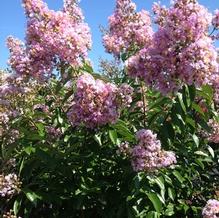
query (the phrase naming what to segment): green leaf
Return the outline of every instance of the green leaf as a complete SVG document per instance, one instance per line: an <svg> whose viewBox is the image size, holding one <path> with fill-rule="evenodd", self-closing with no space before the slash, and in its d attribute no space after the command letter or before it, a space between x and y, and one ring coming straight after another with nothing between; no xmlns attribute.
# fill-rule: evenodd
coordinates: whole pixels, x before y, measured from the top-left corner
<svg viewBox="0 0 219 218"><path fill-rule="evenodd" d="M192 104L192 108L196 110L195 111L202 115L202 116L206 116L205 115L201 107L197 104L193 102Z"/></svg>
<svg viewBox="0 0 219 218"><path fill-rule="evenodd" d="M93 73L93 69L91 65L87 63L85 63L84 66L83 66L85 71L91 74Z"/></svg>
<svg viewBox="0 0 219 218"><path fill-rule="evenodd" d="M37 133L31 132L29 132L26 136L25 134L25 139L35 141L42 140L45 138L43 137Z"/></svg>
<svg viewBox="0 0 219 218"><path fill-rule="evenodd" d="M174 214L174 205L173 204L169 204L167 207L167 209L165 211L164 215L167 216L173 216Z"/></svg>
<svg viewBox="0 0 219 218"><path fill-rule="evenodd" d="M160 213L162 209L162 203L156 193L147 193L148 198L149 198L153 205L155 209L158 213Z"/></svg>
<svg viewBox="0 0 219 218"><path fill-rule="evenodd" d="M71 136L72 135L65 135L64 140L64 142L68 142Z"/></svg>
<svg viewBox="0 0 219 218"><path fill-rule="evenodd" d="M185 180L180 173L176 170L175 171L174 169L173 174L177 179L180 183L183 183Z"/></svg>
<svg viewBox="0 0 219 218"><path fill-rule="evenodd" d="M15 215L17 215L20 209L22 201L22 198L18 197L15 201L13 207L13 211Z"/></svg>
<svg viewBox="0 0 219 218"><path fill-rule="evenodd" d="M159 213L158 213L154 211L151 211L147 213L146 218L159 218L160 217Z"/></svg>
<svg viewBox="0 0 219 218"><path fill-rule="evenodd" d="M131 132L127 127L126 123L124 121L120 120L118 120L117 123L112 126L115 130L116 128L117 133L118 133L124 137L124 140L126 140L130 142L132 142L134 139L135 138Z"/></svg>
<svg viewBox="0 0 219 218"><path fill-rule="evenodd" d="M35 193L26 192L28 193L25 193L27 198L32 202L36 201L37 197L33 194Z"/></svg>
<svg viewBox="0 0 219 218"><path fill-rule="evenodd" d="M200 126L205 130L210 133L211 132L211 128L209 127L207 122L203 119L198 119L197 121Z"/></svg>
<svg viewBox="0 0 219 218"><path fill-rule="evenodd" d="M183 101L182 93L178 93L177 96L182 109L186 114L186 107Z"/></svg>
<svg viewBox="0 0 219 218"><path fill-rule="evenodd" d="M215 154L213 149L208 145L208 147L207 147L209 152L214 159L215 155Z"/></svg>
<svg viewBox="0 0 219 218"><path fill-rule="evenodd" d="M177 118L181 121L184 126L185 124L185 123L181 115L180 114L176 114Z"/></svg>
<svg viewBox="0 0 219 218"><path fill-rule="evenodd" d="M201 156L208 157L208 154L202 151L195 151L194 153L197 155Z"/></svg>
<svg viewBox="0 0 219 218"><path fill-rule="evenodd" d="M175 193L174 189L173 189L170 187L168 187L168 195L170 199L174 201L175 199Z"/></svg>
<svg viewBox="0 0 219 218"><path fill-rule="evenodd" d="M95 141L101 146L102 146L101 135L97 134L95 134L94 137Z"/></svg>
<svg viewBox="0 0 219 218"><path fill-rule="evenodd" d="M39 135L42 137L45 135L45 129L43 124L41 123L36 123L35 125L37 126Z"/></svg>
<svg viewBox="0 0 219 218"><path fill-rule="evenodd" d="M195 98L196 94L196 89L194 85L190 85L192 86L188 86L190 98L191 102L193 102ZM189 106L190 106L190 105L189 104Z"/></svg>
<svg viewBox="0 0 219 218"><path fill-rule="evenodd" d="M159 176L161 177L158 177L155 179L154 180L158 185L159 186L161 190L165 190L164 180L163 177Z"/></svg>
<svg viewBox="0 0 219 218"><path fill-rule="evenodd" d="M195 143L198 148L199 146L199 139L194 133L192 136L193 140Z"/></svg>
<svg viewBox="0 0 219 218"><path fill-rule="evenodd" d="M204 85L202 88L201 94L199 95L201 95L207 99L207 100L211 101L213 97L213 91L212 87L208 85Z"/></svg>
<svg viewBox="0 0 219 218"><path fill-rule="evenodd" d="M195 214L197 214L197 213L199 209L199 208L195 206L191 206L191 207Z"/></svg>
<svg viewBox="0 0 219 218"><path fill-rule="evenodd" d="M41 197L34 192L29 189L25 188L22 189L22 190L25 194L28 200L35 204L35 206L38 199L41 200Z"/></svg>
<svg viewBox="0 0 219 218"><path fill-rule="evenodd" d="M35 148L31 146L27 146L29 147L25 147L24 150L28 155L32 155L31 154L36 152L36 148Z"/></svg>
<svg viewBox="0 0 219 218"><path fill-rule="evenodd" d="M205 166L202 161L203 160L199 158L194 160L196 161L195 162L204 170Z"/></svg>
<svg viewBox="0 0 219 218"><path fill-rule="evenodd" d="M184 203L183 208L185 212L186 214L187 212L188 211L190 207L186 204L185 205Z"/></svg>
<svg viewBox="0 0 219 218"><path fill-rule="evenodd" d="M186 123L191 125L195 130L196 127L196 123L192 118L186 117Z"/></svg>
<svg viewBox="0 0 219 218"><path fill-rule="evenodd" d="M165 181L165 182L172 186L173 185L172 180L170 177L164 174L163 177L164 175Z"/></svg>
<svg viewBox="0 0 219 218"><path fill-rule="evenodd" d="M165 141L169 139L171 141L175 138L175 134L172 124L170 122L165 122L162 127L162 124L161 127L160 132L162 132L164 142Z"/></svg>
<svg viewBox="0 0 219 218"><path fill-rule="evenodd" d="M63 124L64 119L63 121L63 119L60 115L59 113L58 118L58 122L61 124Z"/></svg>
<svg viewBox="0 0 219 218"><path fill-rule="evenodd" d="M117 132L114 130L109 130L109 136L113 144L117 144L117 137L118 139Z"/></svg>
<svg viewBox="0 0 219 218"><path fill-rule="evenodd" d="M24 166L24 158L23 156L20 163L19 172L19 177Z"/></svg>
<svg viewBox="0 0 219 218"><path fill-rule="evenodd" d="M157 100L153 103L150 105L149 106L149 110L150 110L159 106L161 106L169 101L169 98L163 97L162 98L158 98L158 100Z"/></svg>

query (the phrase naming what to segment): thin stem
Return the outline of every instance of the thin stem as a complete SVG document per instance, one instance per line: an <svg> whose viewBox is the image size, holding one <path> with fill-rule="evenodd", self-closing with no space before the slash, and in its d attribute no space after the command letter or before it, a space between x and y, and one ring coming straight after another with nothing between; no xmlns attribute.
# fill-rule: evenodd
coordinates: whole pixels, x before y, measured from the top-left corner
<svg viewBox="0 0 219 218"><path fill-rule="evenodd" d="M212 31L209 35L210 36L213 34L216 29L215 26Z"/></svg>

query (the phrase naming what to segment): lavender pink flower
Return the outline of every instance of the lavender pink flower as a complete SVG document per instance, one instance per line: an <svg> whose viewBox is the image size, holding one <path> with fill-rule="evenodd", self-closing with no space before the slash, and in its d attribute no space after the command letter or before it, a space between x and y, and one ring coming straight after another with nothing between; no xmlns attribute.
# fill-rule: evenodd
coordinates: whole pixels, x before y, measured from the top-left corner
<svg viewBox="0 0 219 218"><path fill-rule="evenodd" d="M165 8L158 5L154 5L154 11L157 16L158 30L154 33L153 38L150 44L145 46L135 55L128 59L127 64L127 69L130 76L139 78L145 81L147 85L160 91L164 94L176 91L184 84L194 84L197 86L208 83L210 77L213 72L218 72L217 53L212 40L208 35L208 29L211 24L211 19L212 17L205 7L201 6L196 0L176 0L170 8Z"/></svg>
<svg viewBox="0 0 219 218"><path fill-rule="evenodd" d="M10 212L5 212L2 217L3 218L22 218L20 216L18 217L15 215L14 214L13 210L8 211Z"/></svg>
<svg viewBox="0 0 219 218"><path fill-rule="evenodd" d="M131 50L136 46L141 47L145 46L149 44L152 38L153 31L152 30L150 17L148 12L144 10L140 11L141 12L136 12L136 5L130 0L116 0L116 7L114 13L109 18L109 29L107 33L103 36L103 42L107 52L114 54L116 56L118 56L122 53L127 52Z"/></svg>
<svg viewBox="0 0 219 218"><path fill-rule="evenodd" d="M132 102L132 97L134 90L129 84L125 83L124 83L122 84L121 84L118 90L118 94L121 102L121 105L124 107L129 107L132 105L130 105Z"/></svg>
<svg viewBox="0 0 219 218"><path fill-rule="evenodd" d="M138 144L134 146L130 153L131 158L132 162L132 166L134 171L156 171L157 169L164 168L168 167L176 163L176 157L173 151L166 151L161 149L161 144L159 140L157 139L157 135L155 134L150 130L141 129L136 133L136 137L138 141Z"/></svg>
<svg viewBox="0 0 219 218"><path fill-rule="evenodd" d="M21 183L18 177L15 173L10 173L12 174L4 175L0 175L0 196L3 197L9 197L13 195L18 192L19 192L20 187Z"/></svg>
<svg viewBox="0 0 219 218"><path fill-rule="evenodd" d="M219 27L219 10L217 10L219 9L215 10L214 15L212 21L212 25L216 28L218 29Z"/></svg>
<svg viewBox="0 0 219 218"><path fill-rule="evenodd" d="M219 212L219 201L214 199L209 199L211 200L208 200L206 205L205 206L202 211L203 218L218 218Z"/></svg>
<svg viewBox="0 0 219 218"><path fill-rule="evenodd" d="M210 119L208 123L208 124L211 128L211 133L208 133L207 135L207 139L211 142L215 143L219 143L219 122L215 121L217 120Z"/></svg>
<svg viewBox="0 0 219 218"><path fill-rule="evenodd" d="M52 139L56 139L60 137L62 134L61 130L58 128L56 128L52 126L46 126L46 131L48 135L48 137Z"/></svg>
<svg viewBox="0 0 219 218"><path fill-rule="evenodd" d="M129 156L130 154L131 149L130 146L129 142L125 142L127 141L123 142L118 146L117 154L121 154L125 156Z"/></svg>
<svg viewBox="0 0 219 218"><path fill-rule="evenodd" d="M72 105L68 113L68 117L73 126L77 126L83 124L89 128L93 128L104 125L108 123L115 123L118 118L120 114L121 109L128 106L133 101L131 97L133 90L128 84L122 84L120 88L111 83L107 83L99 79L95 80L93 76L87 73L85 73L78 78L76 86L76 90L73 101Z"/></svg>
<svg viewBox="0 0 219 218"><path fill-rule="evenodd" d="M41 0L23 0L23 3L27 17L27 28L26 43L24 44L20 41L11 37L8 38L8 45L10 52L10 56L9 63L14 71L20 74L25 74L37 77L49 76L57 63L60 61L66 62L74 67L78 67L87 56L87 52L91 45L91 37L88 25L84 22L84 18L76 0L64 0L64 7L62 11L57 11L49 10L48 5Z"/></svg>
<svg viewBox="0 0 219 218"><path fill-rule="evenodd" d="M104 125L108 123L114 123L117 119L119 115L117 108L116 95L117 90L116 86L110 83L106 83L100 80L95 80L92 75L88 74L82 74L77 81L77 86L74 101L73 99L73 104L71 108L68 113L68 117L71 122L74 126L80 125L82 123L89 128L93 128L100 125Z"/></svg>

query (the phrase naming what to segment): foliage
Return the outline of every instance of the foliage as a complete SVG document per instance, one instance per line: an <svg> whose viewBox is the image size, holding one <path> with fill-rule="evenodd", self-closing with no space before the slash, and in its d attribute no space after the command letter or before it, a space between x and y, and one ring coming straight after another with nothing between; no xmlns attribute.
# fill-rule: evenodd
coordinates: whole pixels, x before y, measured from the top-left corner
<svg viewBox="0 0 219 218"><path fill-rule="evenodd" d="M15 213L25 217L61 217L65 216L70 217L157 217L199 217L201 209L207 200L214 197L217 193L219 172L217 159L219 154L217 144L209 142L200 135L201 131L209 131L207 120L217 115L212 100L212 90L209 86L205 86L201 89L197 89L193 86L185 86L176 96L164 97L158 93L148 90L144 93L148 102L146 118L144 112L134 107L139 100L140 94L136 94L130 109L123 112L119 120L115 123L92 130L81 127L72 127L67 120L66 113L67 98L69 91L64 87L57 92L58 82L54 80L39 89L28 108L18 117L9 122L10 127L19 131L19 137L13 143L8 145L5 139L6 135L2 136L1 156L2 168L10 158L16 158L16 171L21 179L22 183L20 190L17 194L6 201L2 199L2 211L13 208ZM177 156L177 165L172 169L163 169L153 174L143 172L133 173L129 158L117 153L119 142L126 141L135 144L134 134L136 130L144 128L145 126L157 132L163 147L174 151ZM48 107L48 112L39 108L33 109L39 103ZM48 126L54 128L59 135L48 132ZM207 108L202 108L199 103L200 99ZM132 80L136 90L140 88Z"/></svg>

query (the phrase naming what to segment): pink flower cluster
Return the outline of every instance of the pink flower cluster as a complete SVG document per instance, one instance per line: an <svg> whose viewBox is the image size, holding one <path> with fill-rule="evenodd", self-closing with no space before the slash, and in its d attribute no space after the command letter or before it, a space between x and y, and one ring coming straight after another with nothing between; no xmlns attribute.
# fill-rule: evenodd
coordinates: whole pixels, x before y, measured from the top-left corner
<svg viewBox="0 0 219 218"><path fill-rule="evenodd" d="M124 83L122 84L121 84L118 90L118 95L120 99L121 103L121 106L126 107L130 107L130 105L132 102L132 97L134 90L129 84L125 83Z"/></svg>
<svg viewBox="0 0 219 218"><path fill-rule="evenodd" d="M156 4L153 9L157 17L156 21L159 26L157 32L154 33L152 41L150 45L147 45L127 61L127 67L129 75L133 77L138 77L144 80L148 86L152 87L160 91L164 94L178 90L184 84L194 84L198 86L209 82L209 79L212 73L218 71L217 54L216 49L214 48L212 39L208 35L208 28L211 24L212 17L205 7L199 5L196 0L175 0L173 5L167 9Z"/></svg>
<svg viewBox="0 0 219 218"><path fill-rule="evenodd" d="M17 74L22 75L30 75L35 77L42 78L48 74L50 74L52 70L52 56L45 53L45 51L42 46L36 45L38 46L31 46L28 48L25 46L23 42L18 39L14 38L11 36L7 38L7 45L9 49L10 53L10 57L8 62L11 67Z"/></svg>
<svg viewBox="0 0 219 218"><path fill-rule="evenodd" d="M214 15L212 21L212 25L216 28L218 29L219 27L219 10L215 10Z"/></svg>
<svg viewBox="0 0 219 218"><path fill-rule="evenodd" d="M64 0L64 7L62 11L57 11L49 10L48 6L41 0L23 0L23 3L28 20L27 27L26 46L20 41L9 36L7 43L11 54L10 55L9 63L14 71L20 74L25 74L37 77L42 77L50 74L54 67L59 61L66 62L75 67L81 64L83 59L86 58L88 49L91 47L91 37L88 25L84 22L84 18L76 0Z"/></svg>
<svg viewBox="0 0 219 218"><path fill-rule="evenodd" d="M57 140L62 134L61 130L58 128L56 128L52 126L46 126L46 131L48 135L48 136L50 139L54 139Z"/></svg>
<svg viewBox="0 0 219 218"><path fill-rule="evenodd" d="M92 75L88 74L82 74L77 81L77 85L73 104L71 108L68 113L68 117L71 123L75 126L79 125L82 123L89 128L94 128L100 125L104 125L108 123L114 123L117 119L119 115L116 96L117 91L117 87L110 83L106 83L99 79L95 80Z"/></svg>
<svg viewBox="0 0 219 218"><path fill-rule="evenodd" d="M218 201L214 199L209 199L211 200L208 200L206 205L203 209L202 212L203 218L218 218L219 212L219 201Z"/></svg>
<svg viewBox="0 0 219 218"><path fill-rule="evenodd" d="M0 112L0 123L5 124L9 121L10 118L14 118L18 116L21 112L22 109L16 105L16 101L20 98L24 101L25 100L25 96L30 92L30 89L26 86L24 86L24 78L14 74L9 74L5 73L1 75L0 76L0 105L1 103Z"/></svg>
<svg viewBox="0 0 219 218"><path fill-rule="evenodd" d="M29 90L28 87L23 86L24 77L23 79L21 76L13 74L9 74L5 73L6 74L0 75L0 99L5 99L9 96L13 96L12 95L16 96L20 94L21 95L27 93L28 93ZM8 103L10 103L9 101Z"/></svg>
<svg viewBox="0 0 219 218"><path fill-rule="evenodd" d="M125 156L129 156L130 154L131 149L129 143L130 142L125 142L127 141L123 142L118 146L117 154L120 155L121 154Z"/></svg>
<svg viewBox="0 0 219 218"><path fill-rule="evenodd" d="M103 42L107 52L112 53L117 57L121 53L127 52L133 49L133 46L142 47L149 44L152 38L153 32L152 30L150 17L148 13L144 10L140 11L141 12L136 12L136 5L130 0L116 0L116 7L114 13L109 18L109 29L107 33L103 36Z"/></svg>
<svg viewBox="0 0 219 218"><path fill-rule="evenodd" d="M16 143L17 139L20 137L20 133L16 127L14 126L12 121L16 118L25 114L29 110L30 110L33 104L33 98L35 101L36 94L41 86L34 80L26 80L26 78L18 74L13 74L5 72L1 74L0 71L0 136L2 139L5 146Z"/></svg>
<svg viewBox="0 0 219 218"><path fill-rule="evenodd" d="M210 119L208 123L208 124L211 128L212 131L210 131L212 132L207 134L207 139L211 142L215 143L219 143L219 122L216 121L212 119Z"/></svg>
<svg viewBox="0 0 219 218"><path fill-rule="evenodd" d="M13 104L17 101L15 99L19 97L23 97L23 96L28 90L20 85L19 85L23 79L14 75L10 75L5 73L1 74L0 75L0 121L1 125L0 132L0 136L2 136L4 132L9 132L9 123L10 119L17 117L20 113L21 112L18 107L15 106L18 106ZM17 138L19 134L17 130L11 130L10 134L6 135L10 136L7 140L8 144L14 143Z"/></svg>
<svg viewBox="0 0 219 218"><path fill-rule="evenodd" d="M134 170L134 171L138 172L139 171L154 171L160 168L164 168L176 163L176 158L175 154L171 151L166 151L161 149L161 144L159 140L157 139L157 135L155 134L150 130L148 130L142 129L136 133L136 137L138 141L138 143L131 151L132 166Z"/></svg>
<svg viewBox="0 0 219 218"><path fill-rule="evenodd" d="M122 84L120 88L111 83L106 83L100 79L95 80L93 76L87 73L80 76L77 81L76 90L72 105L68 113L68 117L73 126L77 126L83 124L89 128L93 128L104 125L108 123L115 123L118 118L120 113L120 109L124 108L129 106L132 101L132 97L131 96L133 91L132 87L127 84Z"/></svg>
<svg viewBox="0 0 219 218"><path fill-rule="evenodd" d="M3 197L9 197L13 195L17 192L19 191L19 186L20 188L21 182L20 183L19 179L16 174L12 173L5 176L6 175L0 175L0 196Z"/></svg>
<svg viewBox="0 0 219 218"><path fill-rule="evenodd" d="M3 214L2 218L22 218L22 217L18 216L20 217L18 217L15 215L14 214L13 210L10 210L10 211Z"/></svg>

